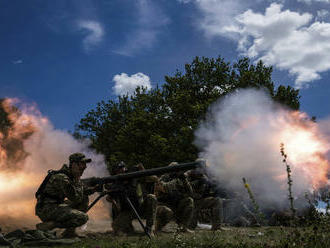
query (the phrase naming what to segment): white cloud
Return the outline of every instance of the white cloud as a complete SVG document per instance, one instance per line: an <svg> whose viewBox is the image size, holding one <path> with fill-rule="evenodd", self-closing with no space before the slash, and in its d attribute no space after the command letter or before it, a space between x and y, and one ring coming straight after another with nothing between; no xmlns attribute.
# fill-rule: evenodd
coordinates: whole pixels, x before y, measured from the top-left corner
<svg viewBox="0 0 330 248"><path fill-rule="evenodd" d="M215 0L200 0L199 5L200 9L204 15L202 22L204 25L202 27L208 35L214 36L225 36L233 38L238 42L238 49L245 55L256 60L262 59L266 63L283 70L288 70L291 75L295 76L295 83L296 87L302 87L307 85L307 83L320 78L320 73L330 69L330 23L320 22L316 21L312 22L313 16L308 13L300 13L288 10L282 10L282 4L273 3L266 9L265 13L257 13L250 9L232 19L227 20L228 24L219 17L223 11L216 7L212 7L211 2L219 2ZM238 11L228 11L234 13Z"/></svg>
<svg viewBox="0 0 330 248"><path fill-rule="evenodd" d="M195 0L195 3L200 10L202 14L202 19L196 22L198 27L204 31L206 35L210 37L218 35L222 35L225 31L223 28L231 24L235 16L243 11L246 3L238 0Z"/></svg>
<svg viewBox="0 0 330 248"><path fill-rule="evenodd" d="M115 52L122 55L129 56L135 55L138 51L149 49L154 46L157 41L162 29L169 23L169 19L155 3L154 1L146 0L137 0L137 17L136 24L135 28L131 32L127 34L127 38L123 46L118 49L113 52Z"/></svg>
<svg viewBox="0 0 330 248"><path fill-rule="evenodd" d="M176 0L180 3L183 3L184 4L192 2L194 0Z"/></svg>
<svg viewBox="0 0 330 248"><path fill-rule="evenodd" d="M23 62L23 60L21 59L19 59L11 62L14 64L22 64Z"/></svg>
<svg viewBox="0 0 330 248"><path fill-rule="evenodd" d="M82 21L78 21L77 25L79 29L80 30L87 31L87 33L84 39L83 40L83 46L85 51L87 52L89 51L96 46L101 42L104 36L104 30L102 26L99 22L90 20L80 20Z"/></svg>
<svg viewBox="0 0 330 248"><path fill-rule="evenodd" d="M316 20L320 20L320 21L325 19L329 16L330 12L329 11L325 9L322 9L317 11L317 15Z"/></svg>
<svg viewBox="0 0 330 248"><path fill-rule="evenodd" d="M115 86L112 88L116 95L122 95L127 94L132 95L137 87L140 86L146 87L147 89L151 89L151 84L149 76L146 75L140 72L130 76L125 73L118 74L113 77L113 81L115 82Z"/></svg>
<svg viewBox="0 0 330 248"><path fill-rule="evenodd" d="M267 63L276 66L281 69L289 70L290 73L296 76L295 82L297 87L301 87L306 83L320 78L319 73L330 69L330 46L329 42L330 36L330 23L325 23L315 22L310 24L313 15L307 13L301 14L288 10L282 11L282 5L276 4L271 4L266 10L265 14L256 13L250 10L247 11L237 17L237 25L232 30L240 34L239 45L239 49L249 56L257 59L261 59Z"/></svg>
<svg viewBox="0 0 330 248"><path fill-rule="evenodd" d="M314 2L330 3L330 0L298 0L298 2L303 2L309 4L313 3Z"/></svg>

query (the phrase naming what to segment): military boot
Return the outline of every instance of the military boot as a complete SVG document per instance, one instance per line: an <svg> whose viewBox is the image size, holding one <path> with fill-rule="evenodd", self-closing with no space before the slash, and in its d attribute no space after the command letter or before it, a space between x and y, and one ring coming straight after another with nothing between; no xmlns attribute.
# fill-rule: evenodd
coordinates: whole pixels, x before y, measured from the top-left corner
<svg viewBox="0 0 330 248"><path fill-rule="evenodd" d="M56 223L54 221L50 221L48 222L43 222L36 224L36 228L39 230L44 231L49 231L55 228L56 228Z"/></svg>
<svg viewBox="0 0 330 248"><path fill-rule="evenodd" d="M62 234L62 238L69 238L67 239L74 238L82 238L86 237L82 235L78 235L76 231L76 228L72 227L70 228L66 228L64 232Z"/></svg>
<svg viewBox="0 0 330 248"><path fill-rule="evenodd" d="M179 225L178 230L178 232L187 233L195 233L194 230L189 229L187 226L183 225Z"/></svg>
<svg viewBox="0 0 330 248"><path fill-rule="evenodd" d="M163 230L161 229L166 225L162 225L164 224L160 222L162 221L156 221L155 228L155 232L159 232Z"/></svg>
<svg viewBox="0 0 330 248"><path fill-rule="evenodd" d="M144 227L146 228L146 231L151 238L154 238L155 236L155 227L154 229L152 225L152 227L148 226Z"/></svg>

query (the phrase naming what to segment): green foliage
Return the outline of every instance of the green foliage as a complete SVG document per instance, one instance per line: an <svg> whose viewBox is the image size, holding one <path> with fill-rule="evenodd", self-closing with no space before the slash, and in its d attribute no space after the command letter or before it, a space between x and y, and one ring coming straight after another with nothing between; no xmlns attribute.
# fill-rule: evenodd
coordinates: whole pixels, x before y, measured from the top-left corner
<svg viewBox="0 0 330 248"><path fill-rule="evenodd" d="M250 199L252 203L254 210L255 215L256 213L258 223L260 224L264 224L265 222L265 217L263 213L261 211L259 205L255 199L255 198L250 186L247 182L245 178L243 177L242 179L244 186L246 189L248 193Z"/></svg>
<svg viewBox="0 0 330 248"><path fill-rule="evenodd" d="M173 76L165 76L165 82L162 87L150 90L138 87L132 96L125 95L121 96L116 100L102 101L98 103L96 108L88 112L76 127L75 138L89 137L92 141L92 147L105 156L110 169L115 164L122 160L131 165L142 162L146 168L164 166L173 161L181 162L194 161L198 155L198 151L194 143L194 133L200 122L204 120L210 105L220 98L238 89L245 88L255 88L265 90L275 100L293 109L299 109L299 91L288 87L280 86L276 90L271 78L272 68L264 65L261 61L254 66L247 57L240 60L232 66L221 57L215 58L195 57L191 64L186 64L184 73L179 71Z"/></svg>
<svg viewBox="0 0 330 248"><path fill-rule="evenodd" d="M287 87L280 85L282 86L279 86L276 92L273 97L276 101L281 103L285 105L294 110L298 110L300 106L299 99L300 98L298 88L297 90L288 85ZM313 119L315 120L315 116L314 118L312 116L312 120Z"/></svg>
<svg viewBox="0 0 330 248"><path fill-rule="evenodd" d="M296 214L296 210L294 206L294 199L292 190L292 186L293 180L292 182L291 171L292 173L290 166L287 162L287 155L285 152L284 148L284 144L282 142L280 145L280 151L281 155L283 158L283 163L285 164L287 173L288 194L289 204L290 202L290 207L292 214L293 219L294 219Z"/></svg>
<svg viewBox="0 0 330 248"><path fill-rule="evenodd" d="M106 103L103 101L98 104L95 110L90 111L81 121L77 128L86 132L88 137L92 139L92 147L105 156L110 167L122 160L131 165L141 162L145 164L147 168L151 165L158 165L168 161L169 154L168 127L167 118L169 111L165 106L161 91L157 88L147 92L145 88L137 88L134 96L120 96L117 102L111 100Z"/></svg>

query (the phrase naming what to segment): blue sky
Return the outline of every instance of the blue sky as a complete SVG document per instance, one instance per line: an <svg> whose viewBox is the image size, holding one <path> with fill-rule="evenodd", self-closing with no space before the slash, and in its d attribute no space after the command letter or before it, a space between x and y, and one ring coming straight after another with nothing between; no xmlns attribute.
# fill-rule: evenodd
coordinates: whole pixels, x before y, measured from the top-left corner
<svg viewBox="0 0 330 248"><path fill-rule="evenodd" d="M165 75L173 75L177 69L182 70L185 63L190 63L195 56L216 57L220 54L226 61L235 62L242 56L249 56L253 62L262 59L274 68L273 79L276 84L290 85L301 89L301 110L319 119L328 118L330 114L330 73L330 0L284 0L280 1L262 0L131 0L100 0L96 1L84 0L34 0L24 1L0 1L0 97L16 97L30 103L35 102L43 114L51 120L56 128L72 130L74 125L98 102L132 90L137 85L144 85L150 87L163 84Z"/></svg>

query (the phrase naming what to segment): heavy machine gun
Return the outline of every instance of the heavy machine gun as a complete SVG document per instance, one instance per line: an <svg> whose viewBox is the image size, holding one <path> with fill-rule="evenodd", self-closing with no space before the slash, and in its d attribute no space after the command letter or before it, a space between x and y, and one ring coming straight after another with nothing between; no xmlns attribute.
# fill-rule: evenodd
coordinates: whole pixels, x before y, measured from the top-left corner
<svg viewBox="0 0 330 248"><path fill-rule="evenodd" d="M144 225L139 214L130 198L129 199L129 194L125 188L124 182L125 184L132 182L137 179L150 176L157 176L169 173L185 172L186 171L196 169L205 169L205 161L197 161L195 162L183 163L170 166L162 167L151 169L142 170L109 176L105 177L93 177L80 180L86 185L89 186L101 186L103 189L103 185L107 184L111 184L110 190L101 192L99 196L90 204L87 211L91 209L103 196L108 195L111 197L115 195L121 194L127 202L133 212L137 218L140 224L149 238L151 238L150 234Z"/></svg>

